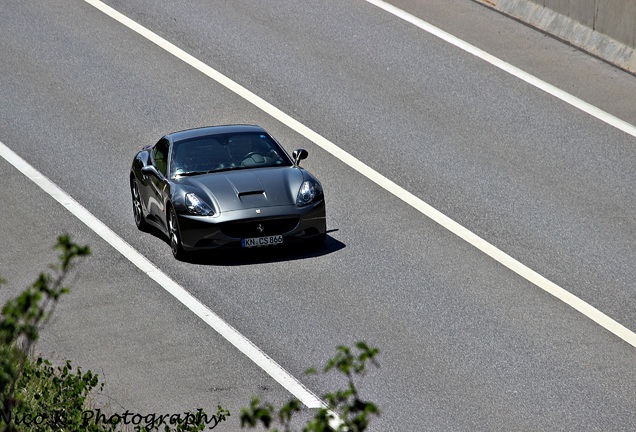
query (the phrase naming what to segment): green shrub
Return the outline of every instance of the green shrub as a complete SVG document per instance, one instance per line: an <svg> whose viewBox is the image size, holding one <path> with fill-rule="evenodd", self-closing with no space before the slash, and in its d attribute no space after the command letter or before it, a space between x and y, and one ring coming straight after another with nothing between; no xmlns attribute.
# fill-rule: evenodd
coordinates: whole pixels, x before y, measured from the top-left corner
<svg viewBox="0 0 636 432"><path fill-rule="evenodd" d="M111 431L115 428L111 425L99 424L92 424L85 422L83 415L87 406L87 399L92 390L97 387L99 383L98 376L90 371L83 373L80 368L73 370L71 363L68 359L63 366L53 366L50 361L40 357L34 361L29 358L25 361L23 370L17 382L15 396L17 404L9 414L10 418L6 417L1 420L10 425L7 430L22 431L59 431L63 430L74 431ZM104 388L102 383L98 389Z"/></svg>
<svg viewBox="0 0 636 432"><path fill-rule="evenodd" d="M90 371L83 372L78 366L74 371L70 360L57 367L42 357L32 360L29 355L42 327L52 315L61 296L70 291L62 284L78 258L88 256L91 250L86 246L80 246L72 242L69 236L60 236L55 247L61 251L58 266L52 266L55 274L41 273L33 284L3 306L0 319L0 430L6 432L41 431L79 431L98 432L130 429L126 420L122 421L119 415L108 416L99 409L93 409L88 398L93 390L102 390L104 385L99 383L98 376ZM137 431L163 430L167 432L190 432L211 429L231 414L219 405L217 415L209 417L200 409L194 414L184 413L183 419L180 415L164 416L166 421L148 422L149 427L137 424L132 428ZM143 417L149 420L153 414ZM7 283L0 278L0 284Z"/></svg>
<svg viewBox="0 0 636 432"><path fill-rule="evenodd" d="M86 246L80 246L72 242L69 236L60 236L55 247L60 250L59 265L51 267L55 272L55 276L48 273L40 273L33 285L25 290L15 298L8 301L2 309L0 324L0 386L1 416L0 421L5 424L5 431L18 430L13 415L28 397L22 392L23 387L17 388L18 384L25 387L24 371L33 372L28 361L28 354L39 336L39 330L50 318L60 297L70 291L62 285L66 277L71 270L76 258L90 255L90 249Z"/></svg>

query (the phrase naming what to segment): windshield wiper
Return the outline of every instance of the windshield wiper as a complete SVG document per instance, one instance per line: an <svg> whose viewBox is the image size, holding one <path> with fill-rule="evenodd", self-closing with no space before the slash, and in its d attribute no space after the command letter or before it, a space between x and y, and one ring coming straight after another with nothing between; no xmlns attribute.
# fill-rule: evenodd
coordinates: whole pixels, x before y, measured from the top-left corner
<svg viewBox="0 0 636 432"><path fill-rule="evenodd" d="M193 176L205 174L212 172L213 171L190 171L188 172L178 173L177 176Z"/></svg>
<svg viewBox="0 0 636 432"><path fill-rule="evenodd" d="M234 170L240 169L244 169L246 167L240 166L229 166L231 167L226 167L220 168L210 171L211 172L220 172Z"/></svg>
<svg viewBox="0 0 636 432"><path fill-rule="evenodd" d="M238 166L229 166L231 167L226 167L208 170L194 171L184 172L176 174L178 176L194 176L207 174L226 171L241 169L243 169L246 167Z"/></svg>

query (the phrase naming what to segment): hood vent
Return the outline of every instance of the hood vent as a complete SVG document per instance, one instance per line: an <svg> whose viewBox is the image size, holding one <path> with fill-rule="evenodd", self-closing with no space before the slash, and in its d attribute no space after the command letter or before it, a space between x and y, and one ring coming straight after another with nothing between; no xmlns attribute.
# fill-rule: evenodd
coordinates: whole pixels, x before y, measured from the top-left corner
<svg viewBox="0 0 636 432"><path fill-rule="evenodd" d="M259 190L257 191L239 192L238 195L239 198L242 198L247 196L256 195L264 195L264 191L263 190Z"/></svg>

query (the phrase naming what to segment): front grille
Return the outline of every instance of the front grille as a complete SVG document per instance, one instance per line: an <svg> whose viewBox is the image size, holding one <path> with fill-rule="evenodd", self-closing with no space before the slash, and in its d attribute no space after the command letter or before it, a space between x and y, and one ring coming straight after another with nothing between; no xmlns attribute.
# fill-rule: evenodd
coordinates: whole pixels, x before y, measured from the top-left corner
<svg viewBox="0 0 636 432"><path fill-rule="evenodd" d="M229 237L238 238L246 238L267 236L284 234L295 229L299 222L299 218L285 218L283 219L270 219L247 221L231 222L220 224L220 229L223 234Z"/></svg>

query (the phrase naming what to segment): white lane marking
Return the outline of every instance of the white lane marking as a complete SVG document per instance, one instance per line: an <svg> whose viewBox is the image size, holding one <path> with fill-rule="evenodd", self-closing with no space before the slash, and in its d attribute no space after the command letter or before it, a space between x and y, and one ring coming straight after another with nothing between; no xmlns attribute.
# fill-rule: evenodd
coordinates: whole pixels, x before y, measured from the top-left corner
<svg viewBox="0 0 636 432"><path fill-rule="evenodd" d="M537 273L454 221L411 193L354 157L314 131L224 75L147 29L98 0L83 0L201 72L262 110L271 116L311 141L380 186L492 258L545 291L559 299L636 348L636 334L589 304ZM470 48L470 45L445 33L448 37ZM544 83L546 88L552 87L558 93L568 94ZM606 113L600 119L613 117ZM413 21L426 24L413 16ZM633 134L636 129L632 126L627 124L631 129ZM495 58L478 49L489 58ZM366 0L379 5L384 3ZM590 105L581 101L582 106ZM532 77L525 72L523 76ZM537 78L531 77L535 81L540 82ZM617 119L619 125L624 122ZM604 112L593 107L595 111Z"/></svg>
<svg viewBox="0 0 636 432"><path fill-rule="evenodd" d="M381 0L364 0L376 6L393 15L416 26L421 29L473 55L546 92L592 116L626 133L636 137L636 126L618 118L546 82L456 37L407 12Z"/></svg>
<svg viewBox="0 0 636 432"><path fill-rule="evenodd" d="M60 188L0 141L0 156L16 168L85 224L115 249L156 282L237 348L309 408L322 408L327 406L321 400L265 353L230 325L159 269L144 256L137 251L86 209Z"/></svg>

